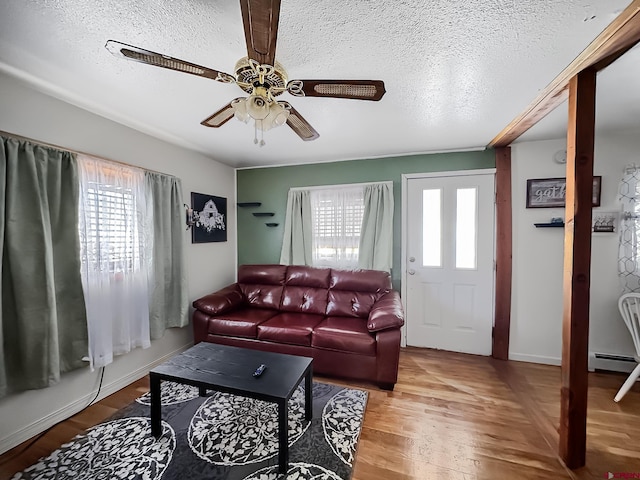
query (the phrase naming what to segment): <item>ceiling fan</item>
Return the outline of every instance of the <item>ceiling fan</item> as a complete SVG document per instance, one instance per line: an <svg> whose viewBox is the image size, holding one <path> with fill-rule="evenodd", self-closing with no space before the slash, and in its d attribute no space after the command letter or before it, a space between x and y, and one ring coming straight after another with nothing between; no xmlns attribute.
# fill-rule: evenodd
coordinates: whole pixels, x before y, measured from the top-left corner
<svg viewBox="0 0 640 480"><path fill-rule="evenodd" d="M284 67L275 60L276 44L281 0L240 0L248 56L240 59L235 65L235 76L165 55L111 40L107 41L106 48L114 55L122 58L195 75L226 83L235 83L250 96L236 98L201 122L203 126L218 128L234 117L246 123L253 119L256 133L254 143L264 146L264 139L258 140L257 130L263 132L286 123L304 141L315 140L320 135L288 102L275 99L285 91L296 97L326 97L378 101L385 93L384 82L379 80L289 80Z"/></svg>

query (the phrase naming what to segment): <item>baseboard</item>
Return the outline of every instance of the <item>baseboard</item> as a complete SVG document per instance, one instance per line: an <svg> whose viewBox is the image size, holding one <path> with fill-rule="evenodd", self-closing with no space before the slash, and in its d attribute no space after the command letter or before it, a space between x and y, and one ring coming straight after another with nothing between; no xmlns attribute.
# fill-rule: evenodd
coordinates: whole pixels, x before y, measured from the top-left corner
<svg viewBox="0 0 640 480"><path fill-rule="evenodd" d="M79 398L68 405L28 425L24 428L12 434L5 438L0 439L0 454L9 450L44 431L54 425L74 415L84 409L97 393L94 390ZM107 384L103 384L99 394L94 403L114 393L146 375L151 369L192 346L191 343L175 350L163 356L158 359L131 372L125 376Z"/></svg>
<svg viewBox="0 0 640 480"><path fill-rule="evenodd" d="M557 366L561 366L561 358L543 356L535 355L523 354L513 353L509 353L509 360L520 361L532 363L544 364Z"/></svg>

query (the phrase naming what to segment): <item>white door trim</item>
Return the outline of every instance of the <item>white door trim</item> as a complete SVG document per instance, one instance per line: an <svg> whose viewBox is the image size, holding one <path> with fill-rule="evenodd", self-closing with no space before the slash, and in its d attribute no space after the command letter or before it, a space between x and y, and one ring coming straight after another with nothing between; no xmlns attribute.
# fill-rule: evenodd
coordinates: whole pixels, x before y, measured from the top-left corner
<svg viewBox="0 0 640 480"><path fill-rule="evenodd" d="M459 171L431 172L402 174L401 177L401 270L401 294L403 307L406 313L406 292L407 270L406 260L407 256L407 209L408 179L430 178L456 176L464 176L477 175L496 174L496 168L490 168L488 169L464 170ZM406 347L407 335L407 325L405 318L405 323L401 329L401 347Z"/></svg>

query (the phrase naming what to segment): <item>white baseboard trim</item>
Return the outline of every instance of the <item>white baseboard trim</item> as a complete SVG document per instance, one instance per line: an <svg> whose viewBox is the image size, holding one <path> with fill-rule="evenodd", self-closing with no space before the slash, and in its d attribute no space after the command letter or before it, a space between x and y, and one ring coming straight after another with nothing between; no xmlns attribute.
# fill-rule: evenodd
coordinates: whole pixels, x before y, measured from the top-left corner
<svg viewBox="0 0 640 480"><path fill-rule="evenodd" d="M9 450L44 431L54 425L72 416L86 408L97 392L93 390L64 407L41 418L8 436L4 438L0 439L0 454ZM114 393L130 384L148 374L149 370L191 347L193 344L190 343L175 350L157 359L152 362L137 369L122 377L107 384L103 384L99 394L94 403Z"/></svg>
<svg viewBox="0 0 640 480"><path fill-rule="evenodd" d="M561 366L561 358L543 356L526 354L509 353L509 360L520 361L532 363L544 364L557 366Z"/></svg>

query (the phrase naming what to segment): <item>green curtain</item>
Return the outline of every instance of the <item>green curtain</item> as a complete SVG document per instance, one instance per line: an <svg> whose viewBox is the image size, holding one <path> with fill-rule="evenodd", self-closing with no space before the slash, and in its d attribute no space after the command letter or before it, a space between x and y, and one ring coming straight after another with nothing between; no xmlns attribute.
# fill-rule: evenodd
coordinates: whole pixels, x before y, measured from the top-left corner
<svg viewBox="0 0 640 480"><path fill-rule="evenodd" d="M78 176L76 159L73 154L15 139L0 137L0 184L4 194L0 199L0 249L2 253L0 301L1 305L0 328L0 396L23 390L47 387L58 381L62 373L87 365L81 360L87 353L87 327L80 271L78 224Z"/></svg>
<svg viewBox="0 0 640 480"><path fill-rule="evenodd" d="M394 205L392 183L378 183L365 186L364 195L364 211L359 248L359 259L358 264L360 268L377 270L390 271L392 266L393 230L393 217Z"/></svg>
<svg viewBox="0 0 640 480"><path fill-rule="evenodd" d="M186 264L184 258L184 213L181 181L176 177L153 172L145 172L148 204L151 206L153 231L151 267L149 277L149 323L151 340L162 337L166 329L172 327L183 327L188 325L188 299L186 275Z"/></svg>
<svg viewBox="0 0 640 480"><path fill-rule="evenodd" d="M308 190L290 190L288 196L286 213L282 248L281 252L280 263L286 265L313 265L312 244L312 216L310 194Z"/></svg>

